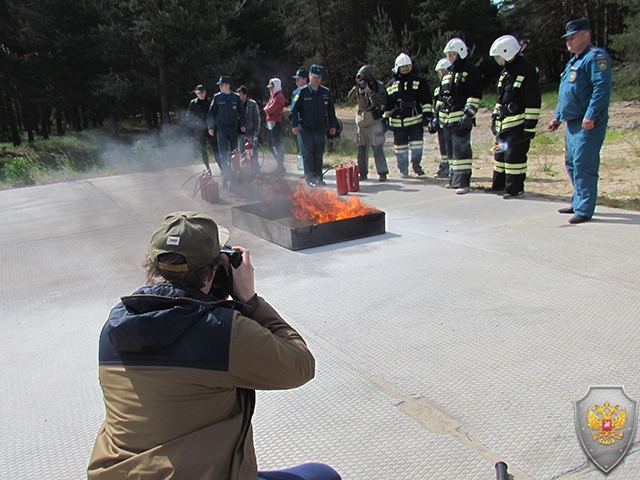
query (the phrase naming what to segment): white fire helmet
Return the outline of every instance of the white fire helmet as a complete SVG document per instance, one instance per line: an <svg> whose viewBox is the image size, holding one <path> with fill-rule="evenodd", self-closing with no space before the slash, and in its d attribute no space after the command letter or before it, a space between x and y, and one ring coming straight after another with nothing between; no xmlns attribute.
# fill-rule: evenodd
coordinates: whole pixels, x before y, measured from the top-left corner
<svg viewBox="0 0 640 480"><path fill-rule="evenodd" d="M397 73L399 71L399 67L404 66L411 66L412 64L411 58L405 53L401 53L396 59L395 62L395 66L393 70L394 73Z"/></svg>
<svg viewBox="0 0 640 480"><path fill-rule="evenodd" d="M443 58L438 61L438 62L435 68L436 71L441 70L446 70L451 66L451 62L447 58Z"/></svg>
<svg viewBox="0 0 640 480"><path fill-rule="evenodd" d="M454 52L458 54L461 59L467 58L468 53L468 49L466 45L462 39L458 38L453 38L448 42L443 51L445 54L449 52Z"/></svg>
<svg viewBox="0 0 640 480"><path fill-rule="evenodd" d="M504 35L495 40L490 49L490 56L495 57L501 57L508 62L512 60L520 51L521 47L517 39L511 35Z"/></svg>

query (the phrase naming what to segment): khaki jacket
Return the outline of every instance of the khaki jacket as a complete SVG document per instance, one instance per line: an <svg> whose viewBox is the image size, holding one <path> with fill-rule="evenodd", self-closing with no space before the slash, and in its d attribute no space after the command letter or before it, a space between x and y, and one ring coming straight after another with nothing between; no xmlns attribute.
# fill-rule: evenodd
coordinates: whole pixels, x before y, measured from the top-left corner
<svg viewBox="0 0 640 480"><path fill-rule="evenodd" d="M182 290L170 284L162 284L141 289L114 308L101 334L99 375L106 409L106 418L99 431L88 468L88 479L223 479L256 480L257 466L252 435L251 419L255 405L255 389L285 389L299 387L314 377L315 361L302 338L264 299L255 296L238 311L222 307L208 296L191 289Z"/></svg>

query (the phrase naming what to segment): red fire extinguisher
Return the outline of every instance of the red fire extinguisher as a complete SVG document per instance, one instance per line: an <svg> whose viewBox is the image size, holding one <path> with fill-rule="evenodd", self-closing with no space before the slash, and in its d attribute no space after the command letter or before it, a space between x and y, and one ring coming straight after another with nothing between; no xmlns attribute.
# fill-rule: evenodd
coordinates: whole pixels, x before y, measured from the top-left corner
<svg viewBox="0 0 640 480"><path fill-rule="evenodd" d="M355 192L359 191L359 168L357 164L352 161L348 168L348 190L351 192Z"/></svg>
<svg viewBox="0 0 640 480"><path fill-rule="evenodd" d="M217 203L220 197L219 194L219 186L218 182L214 180L213 176L205 172L206 173L202 173L199 179L201 196L206 202L211 203Z"/></svg>
<svg viewBox="0 0 640 480"><path fill-rule="evenodd" d="M250 182L253 178L253 146L251 140L245 136L244 153L240 166L241 173L241 177L243 181Z"/></svg>
<svg viewBox="0 0 640 480"><path fill-rule="evenodd" d="M347 172L348 168L341 164L335 169L336 176L336 180L337 192L340 195L344 195L348 194L349 188L348 189Z"/></svg>

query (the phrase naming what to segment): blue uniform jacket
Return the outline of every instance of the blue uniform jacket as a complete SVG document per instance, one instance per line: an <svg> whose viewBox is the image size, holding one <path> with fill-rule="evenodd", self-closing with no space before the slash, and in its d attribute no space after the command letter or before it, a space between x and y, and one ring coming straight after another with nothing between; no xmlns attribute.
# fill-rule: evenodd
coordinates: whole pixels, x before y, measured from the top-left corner
<svg viewBox="0 0 640 480"><path fill-rule="evenodd" d="M230 98L228 101L224 93L218 92L213 98L207 117L207 122L209 130L213 130L217 125L219 129L225 129L236 130L240 127L246 127L246 114L239 95L233 92L229 94Z"/></svg>
<svg viewBox="0 0 640 480"><path fill-rule="evenodd" d="M560 121L566 121L587 118L597 123L600 119L607 118L612 82L611 60L607 52L603 49L590 44L580 55L576 55L569 61L561 77L559 92L558 106L554 118Z"/></svg>
<svg viewBox="0 0 640 480"><path fill-rule="evenodd" d="M290 118L292 128L300 127L304 130L319 130L323 131L327 128L337 128L337 119L335 113L334 102L330 90L326 87L320 85L317 91L313 92L310 84L297 90L294 94L290 110Z"/></svg>

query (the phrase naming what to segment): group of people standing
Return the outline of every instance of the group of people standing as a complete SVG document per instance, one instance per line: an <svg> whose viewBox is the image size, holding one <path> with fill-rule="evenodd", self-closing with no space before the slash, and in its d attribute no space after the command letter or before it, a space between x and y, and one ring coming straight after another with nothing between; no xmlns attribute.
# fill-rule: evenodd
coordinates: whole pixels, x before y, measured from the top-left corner
<svg viewBox="0 0 640 480"><path fill-rule="evenodd" d="M369 66L362 67L356 77L356 85L349 94L349 100L358 99L356 122L358 129L358 161L362 179L366 179L368 168L367 152L370 145L373 149L376 167L381 181L386 180L388 172L383 147L385 125L392 130L397 165L402 177L409 177L409 160L416 176L426 175L421 166L423 147L423 126L432 134L437 133L441 158L439 168L433 178L448 178L447 188L455 189L457 194L469 193L472 169L471 133L482 96L482 78L479 69L468 59L469 49L461 38L452 38L442 51L446 54L435 66L440 81L432 96L424 78L413 71L411 58L403 52L396 58L392 78L382 90ZM558 213L573 214L568 223L576 224L592 219L596 203L600 153L606 130L611 89L611 62L606 50L592 45L589 19L583 18L567 22L564 36L568 50L574 54L562 75L557 109L548 127L549 132L556 131L562 121L566 121L566 167L574 189L571 206L560 209ZM499 194L505 199L522 198L525 193L524 185L527 169L527 156L531 141L535 136L541 110L541 98L538 69L522 55L526 43L521 43L513 35L503 35L493 42L489 54L503 67L497 83L497 101L491 116L491 131L495 137L492 185L484 192Z"/></svg>
<svg viewBox="0 0 640 480"><path fill-rule="evenodd" d="M368 64L360 68L346 100L359 103L356 116L358 154L357 158L361 180L368 180L369 148L372 152L379 181L386 181L389 171L384 151L385 132L391 129L398 170L403 178L410 178L410 170L417 176L426 175L421 165L424 143L424 129L438 137L441 163L434 177L448 179L447 187L459 194L470 192L473 161L471 137L483 92L482 73L469 58L469 49L461 38L452 38L442 50L446 55L435 67L439 77L439 85L432 91L423 77L415 71L410 56L402 52L395 60L392 78L385 85L375 77L373 70ZM600 151L606 130L611 83L611 61L606 51L592 45L589 20L585 18L567 22L565 36L568 50L575 54L562 74L558 108L548 129L554 132L562 121L567 121L567 145L566 166L574 188L572 205L559 213L573 213L570 223L581 223L591 218L595 208ZM511 35L504 35L494 41L489 53L503 67L497 83L497 101L491 116L491 130L495 138L492 184L485 192L498 194L507 199L524 197L528 149L535 135L541 109L538 69L522 55L524 45ZM308 72L301 67L295 74L296 88L292 95L289 117L293 134L297 136L306 183L311 186L325 186L322 168L327 135L333 135L338 125L332 92L322 84L323 66L313 64ZM241 86L235 94L230 91L231 78L223 75L218 83L221 91L209 102L201 85L196 90L197 98L191 101L189 111L201 126L198 134L205 166L209 169L206 145L208 137L225 180L229 173L229 154L237 145L238 136L249 135L255 145L260 126L259 106L248 98L246 88ZM276 173L284 173L284 154L281 143L282 121L285 104L280 78L269 80L270 99L265 108L269 145L277 163Z"/></svg>

